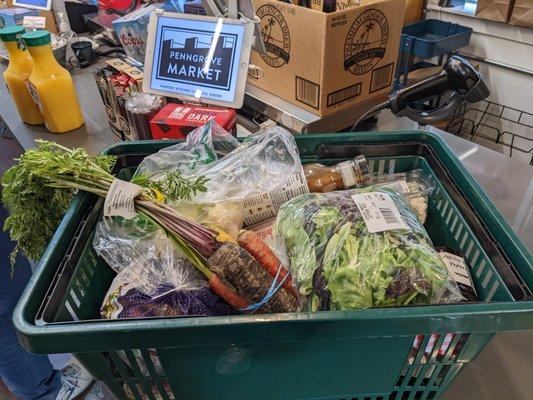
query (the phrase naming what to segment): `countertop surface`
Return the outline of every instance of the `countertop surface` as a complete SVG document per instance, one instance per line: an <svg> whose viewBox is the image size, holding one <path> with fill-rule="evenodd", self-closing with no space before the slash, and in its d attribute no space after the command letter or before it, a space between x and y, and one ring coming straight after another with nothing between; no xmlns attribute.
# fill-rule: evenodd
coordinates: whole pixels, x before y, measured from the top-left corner
<svg viewBox="0 0 533 400"><path fill-rule="evenodd" d="M477 399L483 400L502 399L526 400L533 397L533 364L533 335L530 331L518 333L500 333L473 362L466 366L463 373L454 381L441 399L447 400L458 399L464 400ZM448 144L467 169L481 185L515 231L531 251L533 250L533 169L528 165L435 128L428 129L440 135ZM98 66L93 66L86 70L77 70L72 73L86 122L80 129L64 134L49 134L44 127L29 126L21 122L13 102L8 100L9 95L3 80L0 85L0 116L22 148L27 149L34 146L34 140L38 138L56 141L68 147L83 147L94 154L115 141L107 123L107 117L96 87L92 73ZM382 112L376 129L386 131L392 130L417 129L416 124L404 118L399 119L386 112ZM5 64L1 63L0 72L4 70Z"/></svg>

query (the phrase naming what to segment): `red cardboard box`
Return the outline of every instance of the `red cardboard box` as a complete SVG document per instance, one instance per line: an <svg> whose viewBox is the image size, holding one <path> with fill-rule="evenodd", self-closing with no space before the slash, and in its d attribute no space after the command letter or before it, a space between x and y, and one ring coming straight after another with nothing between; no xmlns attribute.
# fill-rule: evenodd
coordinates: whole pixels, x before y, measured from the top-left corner
<svg viewBox="0 0 533 400"><path fill-rule="evenodd" d="M233 131L236 124L236 113L234 109L170 103L168 104L155 115L150 122L151 130L153 139L163 139L167 138L176 139L182 139L186 137L188 133L214 119L220 126L229 132Z"/></svg>

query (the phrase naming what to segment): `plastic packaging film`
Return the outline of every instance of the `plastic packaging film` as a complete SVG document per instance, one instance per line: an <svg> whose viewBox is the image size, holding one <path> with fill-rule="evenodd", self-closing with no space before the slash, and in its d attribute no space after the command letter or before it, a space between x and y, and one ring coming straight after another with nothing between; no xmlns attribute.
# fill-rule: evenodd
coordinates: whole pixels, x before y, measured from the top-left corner
<svg viewBox="0 0 533 400"><path fill-rule="evenodd" d="M164 97L146 93L132 93L131 97L126 101L125 106L127 116L132 136L140 140L144 140L151 139L150 121L161 108L165 105L165 101Z"/></svg>
<svg viewBox="0 0 533 400"><path fill-rule="evenodd" d="M429 236L403 196L388 188L368 187L367 188L318 194L307 194L293 199L281 207L274 228L274 235L280 251L285 251L290 261L290 271L302 295L308 296L308 307L312 310L343 310L373 307L460 301L463 299L456 284L450 277L439 255L433 248ZM386 209L382 206L376 210L360 208L353 199L362 193L386 200L388 205ZM383 219L382 223L399 224L405 229L386 229L376 233L370 233L368 224L375 210Z"/></svg>

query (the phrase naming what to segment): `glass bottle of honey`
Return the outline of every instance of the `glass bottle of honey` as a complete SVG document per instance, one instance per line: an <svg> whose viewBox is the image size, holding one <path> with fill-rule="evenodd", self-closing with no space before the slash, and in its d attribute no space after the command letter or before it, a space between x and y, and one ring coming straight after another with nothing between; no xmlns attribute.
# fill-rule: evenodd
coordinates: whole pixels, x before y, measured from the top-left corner
<svg viewBox="0 0 533 400"><path fill-rule="evenodd" d="M351 160L345 161L333 166L327 166L317 163L305 164L303 167L305 176L310 192L327 192L346 189L360 186L366 182L370 177L368 170L368 165L364 156L360 155Z"/></svg>

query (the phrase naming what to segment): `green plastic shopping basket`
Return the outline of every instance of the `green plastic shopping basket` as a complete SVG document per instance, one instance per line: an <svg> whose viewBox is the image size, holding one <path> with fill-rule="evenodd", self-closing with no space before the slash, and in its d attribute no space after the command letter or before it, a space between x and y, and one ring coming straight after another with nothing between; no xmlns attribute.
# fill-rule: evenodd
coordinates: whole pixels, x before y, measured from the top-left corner
<svg viewBox="0 0 533 400"><path fill-rule="evenodd" d="M533 284L532 257L485 194L439 136L426 132L372 133L300 136L296 139L303 162L336 163L362 153L368 158L371 171L377 173L400 172L422 167L437 188L430 197L426 227L435 245L449 247L463 254L471 270L480 303L366 309L362 310L219 317L150 318L112 321L99 319L99 307L115 274L92 249L93 228L101 212L102 201L85 193L77 195L56 232L14 313L14 322L24 346L35 353L73 353L95 378L104 382L118 398L153 399L333 399L337 400L434 399L442 393L464 365L474 359L497 331L533 329L533 302L530 297ZM117 143L104 152L118 156L117 172L127 179L143 157L171 144L167 141Z"/></svg>

